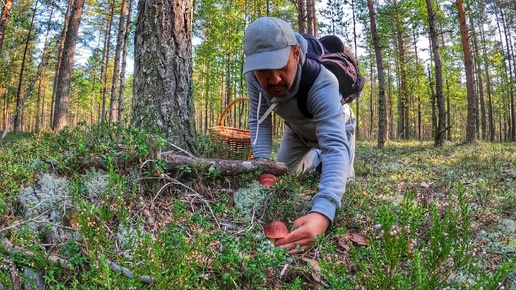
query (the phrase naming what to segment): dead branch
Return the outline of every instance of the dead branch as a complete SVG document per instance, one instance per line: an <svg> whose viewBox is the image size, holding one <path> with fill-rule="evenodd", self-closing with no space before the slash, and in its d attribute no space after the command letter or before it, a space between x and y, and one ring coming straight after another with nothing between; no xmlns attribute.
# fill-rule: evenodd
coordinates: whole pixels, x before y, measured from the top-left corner
<svg viewBox="0 0 516 290"><path fill-rule="evenodd" d="M15 252L22 255L35 258L36 254L23 248L22 246L15 245L5 238L2 243L7 247L8 253L13 253ZM52 255L48 255L47 257L51 263L58 267L70 270L74 270L74 267L66 260L57 256ZM128 278L133 279L133 275L129 269L121 266L107 259L107 263L110 269L115 272L123 275ZM152 284L154 280L151 276L145 275L140 276L140 282L144 284Z"/></svg>
<svg viewBox="0 0 516 290"><path fill-rule="evenodd" d="M176 171L178 166L188 166L197 171L202 172L208 172L212 170L218 170L221 176L232 176L259 171L259 170L279 176L287 173L288 169L285 163L268 160L230 160L210 158L199 158L181 155L177 155L170 151L161 153L161 157L165 162L167 171Z"/></svg>

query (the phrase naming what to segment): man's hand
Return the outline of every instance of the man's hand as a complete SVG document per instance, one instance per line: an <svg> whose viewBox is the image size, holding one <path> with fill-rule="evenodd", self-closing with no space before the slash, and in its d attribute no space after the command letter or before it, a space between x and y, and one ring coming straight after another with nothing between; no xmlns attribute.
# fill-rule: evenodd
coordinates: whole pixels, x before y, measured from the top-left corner
<svg viewBox="0 0 516 290"><path fill-rule="evenodd" d="M330 224L330 220L325 216L319 213L312 212L295 220L293 224L293 231L283 238L276 241L276 245L281 248L289 250L289 253L293 254L303 252L310 246L310 244L318 238L323 236Z"/></svg>

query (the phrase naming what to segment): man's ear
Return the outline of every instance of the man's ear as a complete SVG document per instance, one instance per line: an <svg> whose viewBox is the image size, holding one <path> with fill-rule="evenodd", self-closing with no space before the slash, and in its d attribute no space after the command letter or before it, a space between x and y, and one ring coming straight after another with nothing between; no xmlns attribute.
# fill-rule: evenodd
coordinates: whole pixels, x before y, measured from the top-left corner
<svg viewBox="0 0 516 290"><path fill-rule="evenodd" d="M297 62L300 62L300 54L301 48L299 44L298 45L297 43L296 48L294 52L294 56Z"/></svg>

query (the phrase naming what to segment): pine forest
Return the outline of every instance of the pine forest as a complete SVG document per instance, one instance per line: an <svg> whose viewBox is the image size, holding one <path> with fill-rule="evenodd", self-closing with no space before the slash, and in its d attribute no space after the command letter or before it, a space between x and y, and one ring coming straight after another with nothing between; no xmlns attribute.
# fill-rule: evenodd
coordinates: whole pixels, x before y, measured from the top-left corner
<svg viewBox="0 0 516 290"><path fill-rule="evenodd" d="M469 142L478 139L494 142L516 141L515 84L516 80L515 31L516 5L511 1L413 1L395 1L330 0L325 3L306 1L195 1L191 20L193 71L191 75L193 86L191 96L195 109L195 127L197 132L205 133L218 122L225 107L234 99L246 96L245 78L241 73L244 59L242 43L246 25L259 16L268 15L285 19L298 31L321 35L334 34L342 38L348 47L359 59L361 74L366 77L367 83L353 107L358 119L358 135L360 139L378 140L379 144L391 139L435 140L437 146L445 140ZM116 122L129 123L132 110L134 63L139 54L134 49L135 26L138 21L138 4L132 0L112 1L22 1L3 0L0 27L0 78L1 128L4 132L33 132L54 130L83 123ZM223 121L235 126L246 127L245 103L239 104ZM276 131L282 130L278 119Z"/></svg>

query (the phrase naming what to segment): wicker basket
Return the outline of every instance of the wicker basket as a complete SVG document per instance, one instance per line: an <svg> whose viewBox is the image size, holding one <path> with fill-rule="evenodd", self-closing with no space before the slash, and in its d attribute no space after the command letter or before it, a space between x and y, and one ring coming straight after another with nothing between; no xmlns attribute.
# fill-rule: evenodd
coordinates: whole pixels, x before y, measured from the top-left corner
<svg viewBox="0 0 516 290"><path fill-rule="evenodd" d="M234 104L240 101L247 101L250 99L246 97L242 97L236 99L229 103L223 112L219 120L218 125L211 128L211 137L212 141L226 144L232 147L236 152L240 152L243 150L248 150L251 144L250 139L250 131L245 129L241 129L233 127L229 127L224 125L224 121L227 113ZM248 156L251 156L250 152Z"/></svg>

